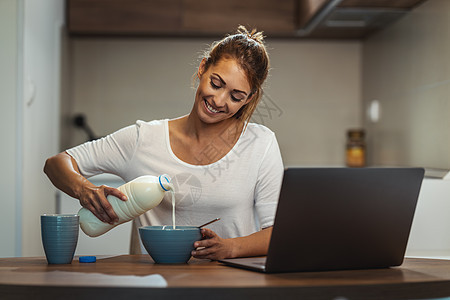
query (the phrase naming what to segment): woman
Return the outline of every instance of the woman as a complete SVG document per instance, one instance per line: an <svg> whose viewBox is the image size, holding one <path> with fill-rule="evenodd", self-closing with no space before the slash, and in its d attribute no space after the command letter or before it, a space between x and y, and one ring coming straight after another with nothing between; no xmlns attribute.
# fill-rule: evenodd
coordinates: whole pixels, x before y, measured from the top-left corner
<svg viewBox="0 0 450 300"><path fill-rule="evenodd" d="M149 122L137 121L135 125L124 128L104 138L77 146L48 159L43 170L55 186L74 198L79 199L81 205L90 210L102 221L112 223L119 219L105 197L113 195L126 201L126 197L119 190L105 186L95 186L85 178L101 173L111 173L119 176L127 182L139 176L167 174L175 181L176 203L176 225L197 225L217 217L222 219L202 231L203 239L195 242L192 255L197 258L216 259L262 255L267 253L282 178L283 166L278 145L274 133L264 126L248 122L262 95L262 85L268 74L269 60L263 41L262 33L255 31L249 32L241 25L237 33L226 37L213 45L203 58L196 74L198 85L192 110L188 115L170 120L158 120ZM172 224L172 209L170 196L166 195L161 204L135 220L135 229L141 226Z"/></svg>

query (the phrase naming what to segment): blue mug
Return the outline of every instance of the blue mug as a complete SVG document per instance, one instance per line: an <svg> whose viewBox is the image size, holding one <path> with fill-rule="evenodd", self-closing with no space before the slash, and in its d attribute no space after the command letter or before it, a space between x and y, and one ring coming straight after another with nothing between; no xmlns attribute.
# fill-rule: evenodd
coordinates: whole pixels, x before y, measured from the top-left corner
<svg viewBox="0 0 450 300"><path fill-rule="evenodd" d="M75 214L45 214L41 216L41 230L42 242L48 264L70 264L73 259L78 240L79 226L79 216Z"/></svg>

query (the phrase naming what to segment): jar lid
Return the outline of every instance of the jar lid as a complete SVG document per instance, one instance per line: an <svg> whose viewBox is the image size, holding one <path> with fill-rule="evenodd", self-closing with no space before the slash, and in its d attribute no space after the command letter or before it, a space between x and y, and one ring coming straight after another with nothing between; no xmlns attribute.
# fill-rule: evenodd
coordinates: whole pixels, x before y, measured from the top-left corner
<svg viewBox="0 0 450 300"><path fill-rule="evenodd" d="M349 137L356 138L360 138L364 137L365 133L366 132L362 129L351 129L347 131L348 138Z"/></svg>

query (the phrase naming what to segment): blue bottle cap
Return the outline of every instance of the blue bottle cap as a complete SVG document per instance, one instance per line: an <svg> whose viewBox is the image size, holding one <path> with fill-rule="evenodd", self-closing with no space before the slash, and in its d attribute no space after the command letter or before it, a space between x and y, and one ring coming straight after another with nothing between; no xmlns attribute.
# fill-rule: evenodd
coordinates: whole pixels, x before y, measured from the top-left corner
<svg viewBox="0 0 450 300"><path fill-rule="evenodd" d="M92 263L96 262L96 256L80 256L79 258L79 262L82 263Z"/></svg>
<svg viewBox="0 0 450 300"><path fill-rule="evenodd" d="M172 189L170 180L171 181L170 177L166 174L162 174L164 175L160 175L158 179L159 179L159 183L161 187L164 191L169 191L169 189Z"/></svg>

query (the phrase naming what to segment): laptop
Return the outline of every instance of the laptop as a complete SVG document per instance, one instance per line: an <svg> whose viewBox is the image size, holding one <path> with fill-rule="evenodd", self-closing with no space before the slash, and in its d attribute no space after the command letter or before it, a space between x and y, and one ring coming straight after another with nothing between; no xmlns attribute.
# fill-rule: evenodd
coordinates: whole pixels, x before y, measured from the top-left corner
<svg viewBox="0 0 450 300"><path fill-rule="evenodd" d="M424 172L423 168L289 168L285 170L271 238L267 256L219 260L222 264L268 273L317 271L385 268L402 265Z"/></svg>

